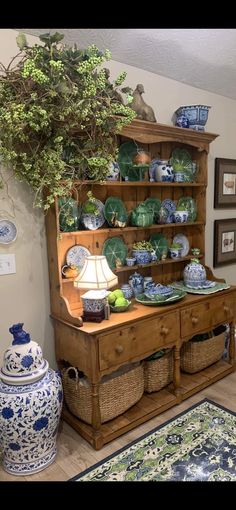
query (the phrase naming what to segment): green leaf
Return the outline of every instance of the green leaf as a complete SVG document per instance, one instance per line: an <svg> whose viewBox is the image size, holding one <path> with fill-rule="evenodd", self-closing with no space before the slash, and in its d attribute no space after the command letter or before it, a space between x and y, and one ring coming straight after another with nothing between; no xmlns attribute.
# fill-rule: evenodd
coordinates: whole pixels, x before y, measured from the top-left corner
<svg viewBox="0 0 236 510"><path fill-rule="evenodd" d="M60 32L57 32L51 36L51 41L52 43L55 42L57 43L64 39L64 35L59 33Z"/></svg>
<svg viewBox="0 0 236 510"><path fill-rule="evenodd" d="M20 49L20 50L24 50L22 49L27 46L27 42L25 34L22 33L18 33L20 34L16 37L16 40L17 44Z"/></svg>

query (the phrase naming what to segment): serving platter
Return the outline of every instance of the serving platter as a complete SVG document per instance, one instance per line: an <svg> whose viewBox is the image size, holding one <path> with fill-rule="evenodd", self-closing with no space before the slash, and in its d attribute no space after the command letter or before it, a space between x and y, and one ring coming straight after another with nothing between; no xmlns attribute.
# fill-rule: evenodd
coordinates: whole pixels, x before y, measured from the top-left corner
<svg viewBox="0 0 236 510"><path fill-rule="evenodd" d="M169 305L178 301L182 299L186 296L186 292L180 289L175 289L170 297L156 294L152 299L149 299L144 293L140 294L138 294L135 298L136 301L144 305L151 306Z"/></svg>
<svg viewBox="0 0 236 510"><path fill-rule="evenodd" d="M219 291L224 290L230 288L230 287L231 286L226 283L214 282L210 282L215 284L213 285L207 284L208 280L206 280L206 285L201 288L197 288L189 287L184 284L184 281L179 281L172 283L171 282L171 286L177 290L182 290L185 292L193 294L199 294L206 295L218 292Z"/></svg>

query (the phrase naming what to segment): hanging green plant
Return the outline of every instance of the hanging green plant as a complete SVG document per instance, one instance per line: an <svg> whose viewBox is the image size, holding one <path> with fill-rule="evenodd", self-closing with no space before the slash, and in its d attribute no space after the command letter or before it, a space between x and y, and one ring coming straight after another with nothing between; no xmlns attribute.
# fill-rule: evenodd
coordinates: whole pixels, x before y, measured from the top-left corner
<svg viewBox="0 0 236 510"><path fill-rule="evenodd" d="M135 113L129 106L124 104L121 96L118 91L127 74L123 71L113 83L109 79L109 71L101 65L112 57L107 49L103 54L95 45L83 50L62 44L63 34L56 33L39 36L43 45L37 44L29 46L24 34L19 34L17 41L20 51L6 69L1 63L0 88L0 154L4 165L12 167L17 178L28 183L35 195L34 205L49 208L55 197L70 195L75 179L92 179L96 181L104 180L109 173L109 164L117 158L116 136L122 128L133 120ZM127 87L120 90L127 94L127 104L132 100L131 89ZM17 65L13 65L17 56Z"/></svg>

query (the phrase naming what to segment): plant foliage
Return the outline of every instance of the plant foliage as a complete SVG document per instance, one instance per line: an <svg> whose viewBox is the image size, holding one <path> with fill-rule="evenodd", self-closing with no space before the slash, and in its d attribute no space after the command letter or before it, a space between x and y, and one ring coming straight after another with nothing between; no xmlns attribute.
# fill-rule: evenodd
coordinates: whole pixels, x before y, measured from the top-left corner
<svg viewBox="0 0 236 510"><path fill-rule="evenodd" d="M7 68L1 64L0 89L0 154L4 164L12 167L17 178L28 183L34 192L35 196L34 204L48 209L56 196L70 195L74 179L84 179L103 180L109 172L109 165L116 157L117 152L115 138L125 124L129 124L136 114L129 106L125 105L118 91L126 76L125 72L121 73L113 83L109 79L109 71L101 65L112 57L107 49L103 54L95 45L84 50L78 49L76 45L72 48L62 44L63 35L56 32L54 35L46 34L39 36L43 45L37 44L29 46L24 34L19 34L16 41L21 52L14 57ZM128 103L132 98L130 88L120 89L127 94Z"/></svg>

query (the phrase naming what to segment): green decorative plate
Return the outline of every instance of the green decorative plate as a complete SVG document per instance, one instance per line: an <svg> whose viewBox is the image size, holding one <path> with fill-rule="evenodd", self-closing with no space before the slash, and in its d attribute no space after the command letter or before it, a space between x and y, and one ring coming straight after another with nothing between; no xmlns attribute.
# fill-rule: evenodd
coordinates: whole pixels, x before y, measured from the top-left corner
<svg viewBox="0 0 236 510"><path fill-rule="evenodd" d="M174 291L172 295L168 297L163 296L159 295L155 295L154 299L151 300L146 297L144 293L137 295L135 298L136 301L144 305L151 306L169 305L178 301L182 299L186 296L186 292L182 290L178 289L174 289Z"/></svg>
<svg viewBox="0 0 236 510"><path fill-rule="evenodd" d="M185 149L182 149L178 148L174 150L173 150L170 162L173 167L174 171L179 172L181 172L187 170L187 171L192 168L192 159L189 152Z"/></svg>
<svg viewBox="0 0 236 510"><path fill-rule="evenodd" d="M168 252L168 243L165 237L160 233L153 233L150 237L149 241L150 241L153 246L158 260L160 260L163 254Z"/></svg>
<svg viewBox="0 0 236 510"><path fill-rule="evenodd" d="M159 212L161 205L161 200L160 200L156 198L150 198L152 197L148 198L147 198L144 203L152 210L153 210L154 214L154 220L157 224L159 220Z"/></svg>
<svg viewBox="0 0 236 510"><path fill-rule="evenodd" d="M129 141L131 142L126 142L120 145L119 150L118 158L118 162L120 169L121 174L123 178L129 181L138 181L143 180L143 175L149 167L149 165L136 165L133 163L133 159L136 154L140 148L134 141Z"/></svg>
<svg viewBox="0 0 236 510"><path fill-rule="evenodd" d="M113 237L109 239L108 239L104 242L102 254L106 256L108 263L109 267L112 269L116 268L116 262L118 258L121 263L121 265L125 265L125 261L127 256L128 250L127 246L124 244L123 240L119 237Z"/></svg>
<svg viewBox="0 0 236 510"><path fill-rule="evenodd" d="M191 288L186 286L183 281L178 281L171 284L171 286L175 288L177 290L181 290L188 293L195 294L199 294L206 295L218 292L219 291L224 290L230 288L230 285L229 285L225 283L215 282L215 285L212 287L199 289L195 288Z"/></svg>
<svg viewBox="0 0 236 510"><path fill-rule="evenodd" d="M107 199L105 203L104 214L105 218L110 226L114 226L115 220L123 221L126 222L128 218L128 214L124 204L120 198L111 196Z"/></svg>
<svg viewBox="0 0 236 510"><path fill-rule="evenodd" d="M179 206L183 207L187 208L186 209L189 213L188 217L188 221L193 222L196 220L197 216L197 205L195 200L191 197L181 197L178 202L177 205L177 210Z"/></svg>

